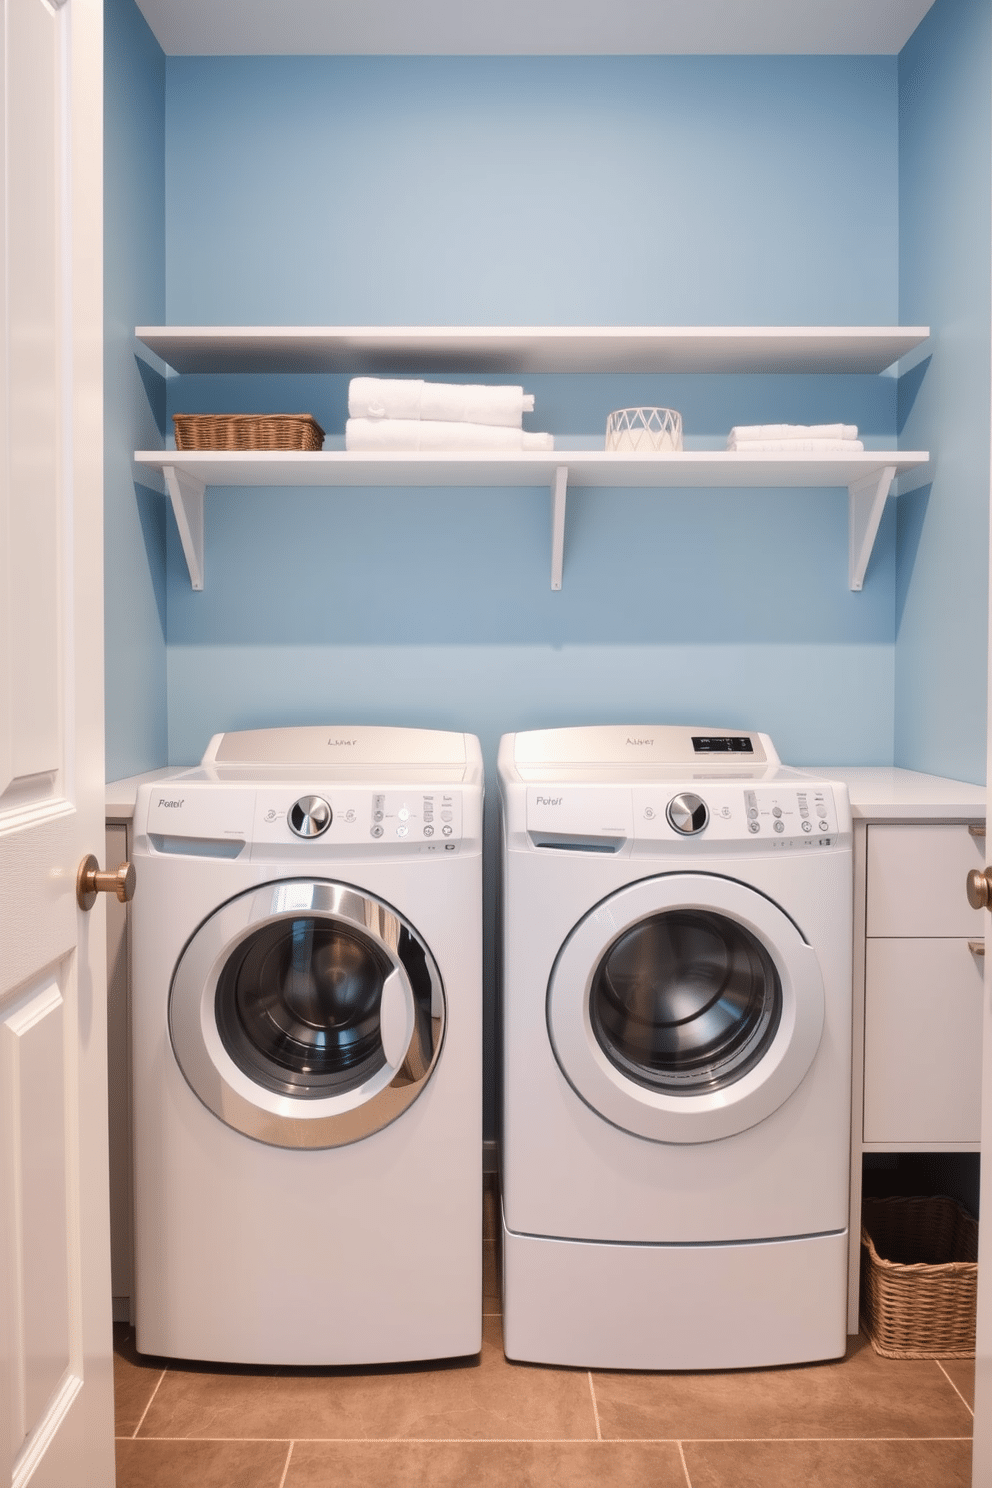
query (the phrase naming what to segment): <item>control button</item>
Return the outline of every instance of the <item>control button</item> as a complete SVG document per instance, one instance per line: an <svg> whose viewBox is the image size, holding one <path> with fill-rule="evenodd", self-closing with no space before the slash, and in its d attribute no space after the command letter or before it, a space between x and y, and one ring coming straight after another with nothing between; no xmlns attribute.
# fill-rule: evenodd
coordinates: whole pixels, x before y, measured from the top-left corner
<svg viewBox="0 0 992 1488"><path fill-rule="evenodd" d="M345 822L352 823L356 820L357 812L353 809L349 809L345 814Z"/></svg>
<svg viewBox="0 0 992 1488"><path fill-rule="evenodd" d="M811 832L812 828L811 822L807 819L804 819L801 824L803 831L808 833Z"/></svg>
<svg viewBox="0 0 992 1488"><path fill-rule="evenodd" d="M277 816L277 812L273 809L269 809L266 813L264 818L266 822L273 822Z"/></svg>
<svg viewBox="0 0 992 1488"><path fill-rule="evenodd" d="M784 832L785 828L784 822L780 820L776 820L773 825L775 831L780 833Z"/></svg>
<svg viewBox="0 0 992 1488"><path fill-rule="evenodd" d="M445 843L444 847L446 851L451 852L455 851L457 845L454 843Z"/></svg>
<svg viewBox="0 0 992 1488"><path fill-rule="evenodd" d="M731 808L726 805L720 808L720 816L725 819L729 819L731 816Z"/></svg>
<svg viewBox="0 0 992 1488"><path fill-rule="evenodd" d="M820 830L825 832L829 830L829 823L824 819L820 819L819 826Z"/></svg>
<svg viewBox="0 0 992 1488"><path fill-rule="evenodd" d="M382 838L384 828L380 825L373 825L370 830L371 836L374 838Z"/></svg>
<svg viewBox="0 0 992 1488"><path fill-rule="evenodd" d="M409 809L405 806L402 806L397 813L400 821L404 822L408 820L410 815Z"/></svg>
<svg viewBox="0 0 992 1488"><path fill-rule="evenodd" d="M648 805L645 809L643 814L645 819L649 820L653 820L656 814L654 808Z"/></svg>
<svg viewBox="0 0 992 1488"><path fill-rule="evenodd" d="M440 812L442 821L449 822L453 820L453 814L451 810L445 809Z"/></svg>
<svg viewBox="0 0 992 1488"><path fill-rule="evenodd" d="M373 820L380 823L383 819L383 810L376 810L373 814Z"/></svg>
<svg viewBox="0 0 992 1488"><path fill-rule="evenodd" d="M409 828L406 824L397 825L396 832L397 837L405 837L408 833Z"/></svg>
<svg viewBox="0 0 992 1488"><path fill-rule="evenodd" d="M752 834L760 832L760 823L753 820L748 823L749 830Z"/></svg>
<svg viewBox="0 0 992 1488"><path fill-rule="evenodd" d="M329 803L319 796L307 796L299 799L291 807L288 818L290 828L296 835L305 839L311 839L321 835L328 829L332 820L332 812Z"/></svg>
<svg viewBox="0 0 992 1488"><path fill-rule="evenodd" d="M682 835L696 835L706 827L709 817L708 809L704 801L692 792L682 792L671 800L668 805L666 814L671 827Z"/></svg>
<svg viewBox="0 0 992 1488"><path fill-rule="evenodd" d="M781 808L776 806L772 811L772 815L776 818L781 818L783 813Z"/></svg>
<svg viewBox="0 0 992 1488"><path fill-rule="evenodd" d="M758 810L753 807L749 809L748 814L749 819L752 821L756 820L758 817Z"/></svg>
<svg viewBox="0 0 992 1488"><path fill-rule="evenodd" d="M446 824L442 828L442 833L445 837L449 837L452 835L453 829L451 826Z"/></svg>
<svg viewBox="0 0 992 1488"><path fill-rule="evenodd" d="M432 837L434 834L434 828L432 825L426 824L423 829L425 837Z"/></svg>

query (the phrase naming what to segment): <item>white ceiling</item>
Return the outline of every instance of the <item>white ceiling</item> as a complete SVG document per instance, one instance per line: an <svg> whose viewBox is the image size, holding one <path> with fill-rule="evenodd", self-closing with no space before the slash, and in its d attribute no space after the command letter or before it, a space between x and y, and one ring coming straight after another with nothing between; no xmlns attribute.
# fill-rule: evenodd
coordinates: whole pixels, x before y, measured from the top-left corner
<svg viewBox="0 0 992 1488"><path fill-rule="evenodd" d="M607 0L429 0L136 0L166 55L408 55L895 54L901 49L934 0Z"/></svg>

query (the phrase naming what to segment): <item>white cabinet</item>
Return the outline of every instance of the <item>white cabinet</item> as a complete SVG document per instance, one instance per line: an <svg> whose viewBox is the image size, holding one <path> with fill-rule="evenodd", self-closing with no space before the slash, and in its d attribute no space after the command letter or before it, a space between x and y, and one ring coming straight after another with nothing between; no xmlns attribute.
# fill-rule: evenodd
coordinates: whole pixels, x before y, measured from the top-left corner
<svg viewBox="0 0 992 1488"><path fill-rule="evenodd" d="M979 1141L981 1095L982 938L985 932L981 913L970 908L963 889L969 869L984 866L984 837L975 837L965 824L873 825L867 828L864 997L863 1144L888 1146L971 1145Z"/></svg>
<svg viewBox="0 0 992 1488"><path fill-rule="evenodd" d="M176 372L293 372L397 375L424 374L699 372L879 373L921 344L930 335L927 327L496 327L234 327L138 327L136 337ZM551 588L560 589L567 487L847 487L849 495L849 587L860 591L887 496L897 475L927 463L927 451L867 450L844 454L739 453L722 450L650 454L613 454L599 447L540 453L371 454L331 450L314 453L137 451L136 464L162 470L174 510L193 587L203 588L203 501L207 486L527 486L547 489L551 504Z"/></svg>

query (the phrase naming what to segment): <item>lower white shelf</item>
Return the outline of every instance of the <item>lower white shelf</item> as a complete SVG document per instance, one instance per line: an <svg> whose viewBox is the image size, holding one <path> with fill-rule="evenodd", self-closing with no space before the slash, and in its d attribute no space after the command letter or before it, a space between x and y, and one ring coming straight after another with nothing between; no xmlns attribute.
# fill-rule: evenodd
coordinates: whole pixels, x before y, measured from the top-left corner
<svg viewBox="0 0 992 1488"><path fill-rule="evenodd" d="M928 452L859 451L845 456L692 451L663 454L618 454L601 451L566 450L536 453L421 453L136 451L135 463L163 471L175 513L194 589L203 588L203 502L206 486L412 486L546 487L551 493L552 543L552 589L560 589L567 486L665 488L714 487L747 488L848 488L850 507L850 588L860 591L886 499L895 476L928 463Z"/></svg>

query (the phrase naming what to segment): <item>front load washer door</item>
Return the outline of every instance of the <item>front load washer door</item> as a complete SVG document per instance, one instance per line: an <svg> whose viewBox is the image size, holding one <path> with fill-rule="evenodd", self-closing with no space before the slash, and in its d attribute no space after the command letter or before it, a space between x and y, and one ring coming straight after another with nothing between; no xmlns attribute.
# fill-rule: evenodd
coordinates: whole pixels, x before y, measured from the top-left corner
<svg viewBox="0 0 992 1488"><path fill-rule="evenodd" d="M195 932L177 964L170 991L169 1026L176 1060L191 1089L220 1120L239 1132L270 1145L295 1148L330 1148L367 1137L396 1119L421 1093L435 1068L444 1034L445 1004L440 972L424 940L393 908L369 894L345 885L310 879L275 882L241 894L218 908Z"/></svg>
<svg viewBox="0 0 992 1488"><path fill-rule="evenodd" d="M607 1121L641 1137L672 1143L710 1142L746 1130L776 1111L799 1087L817 1052L824 1024L824 987L816 956L791 919L769 898L738 881L708 873L661 875L629 885L601 902L574 927L557 957L549 983L546 1015L557 1063L578 1095Z"/></svg>

